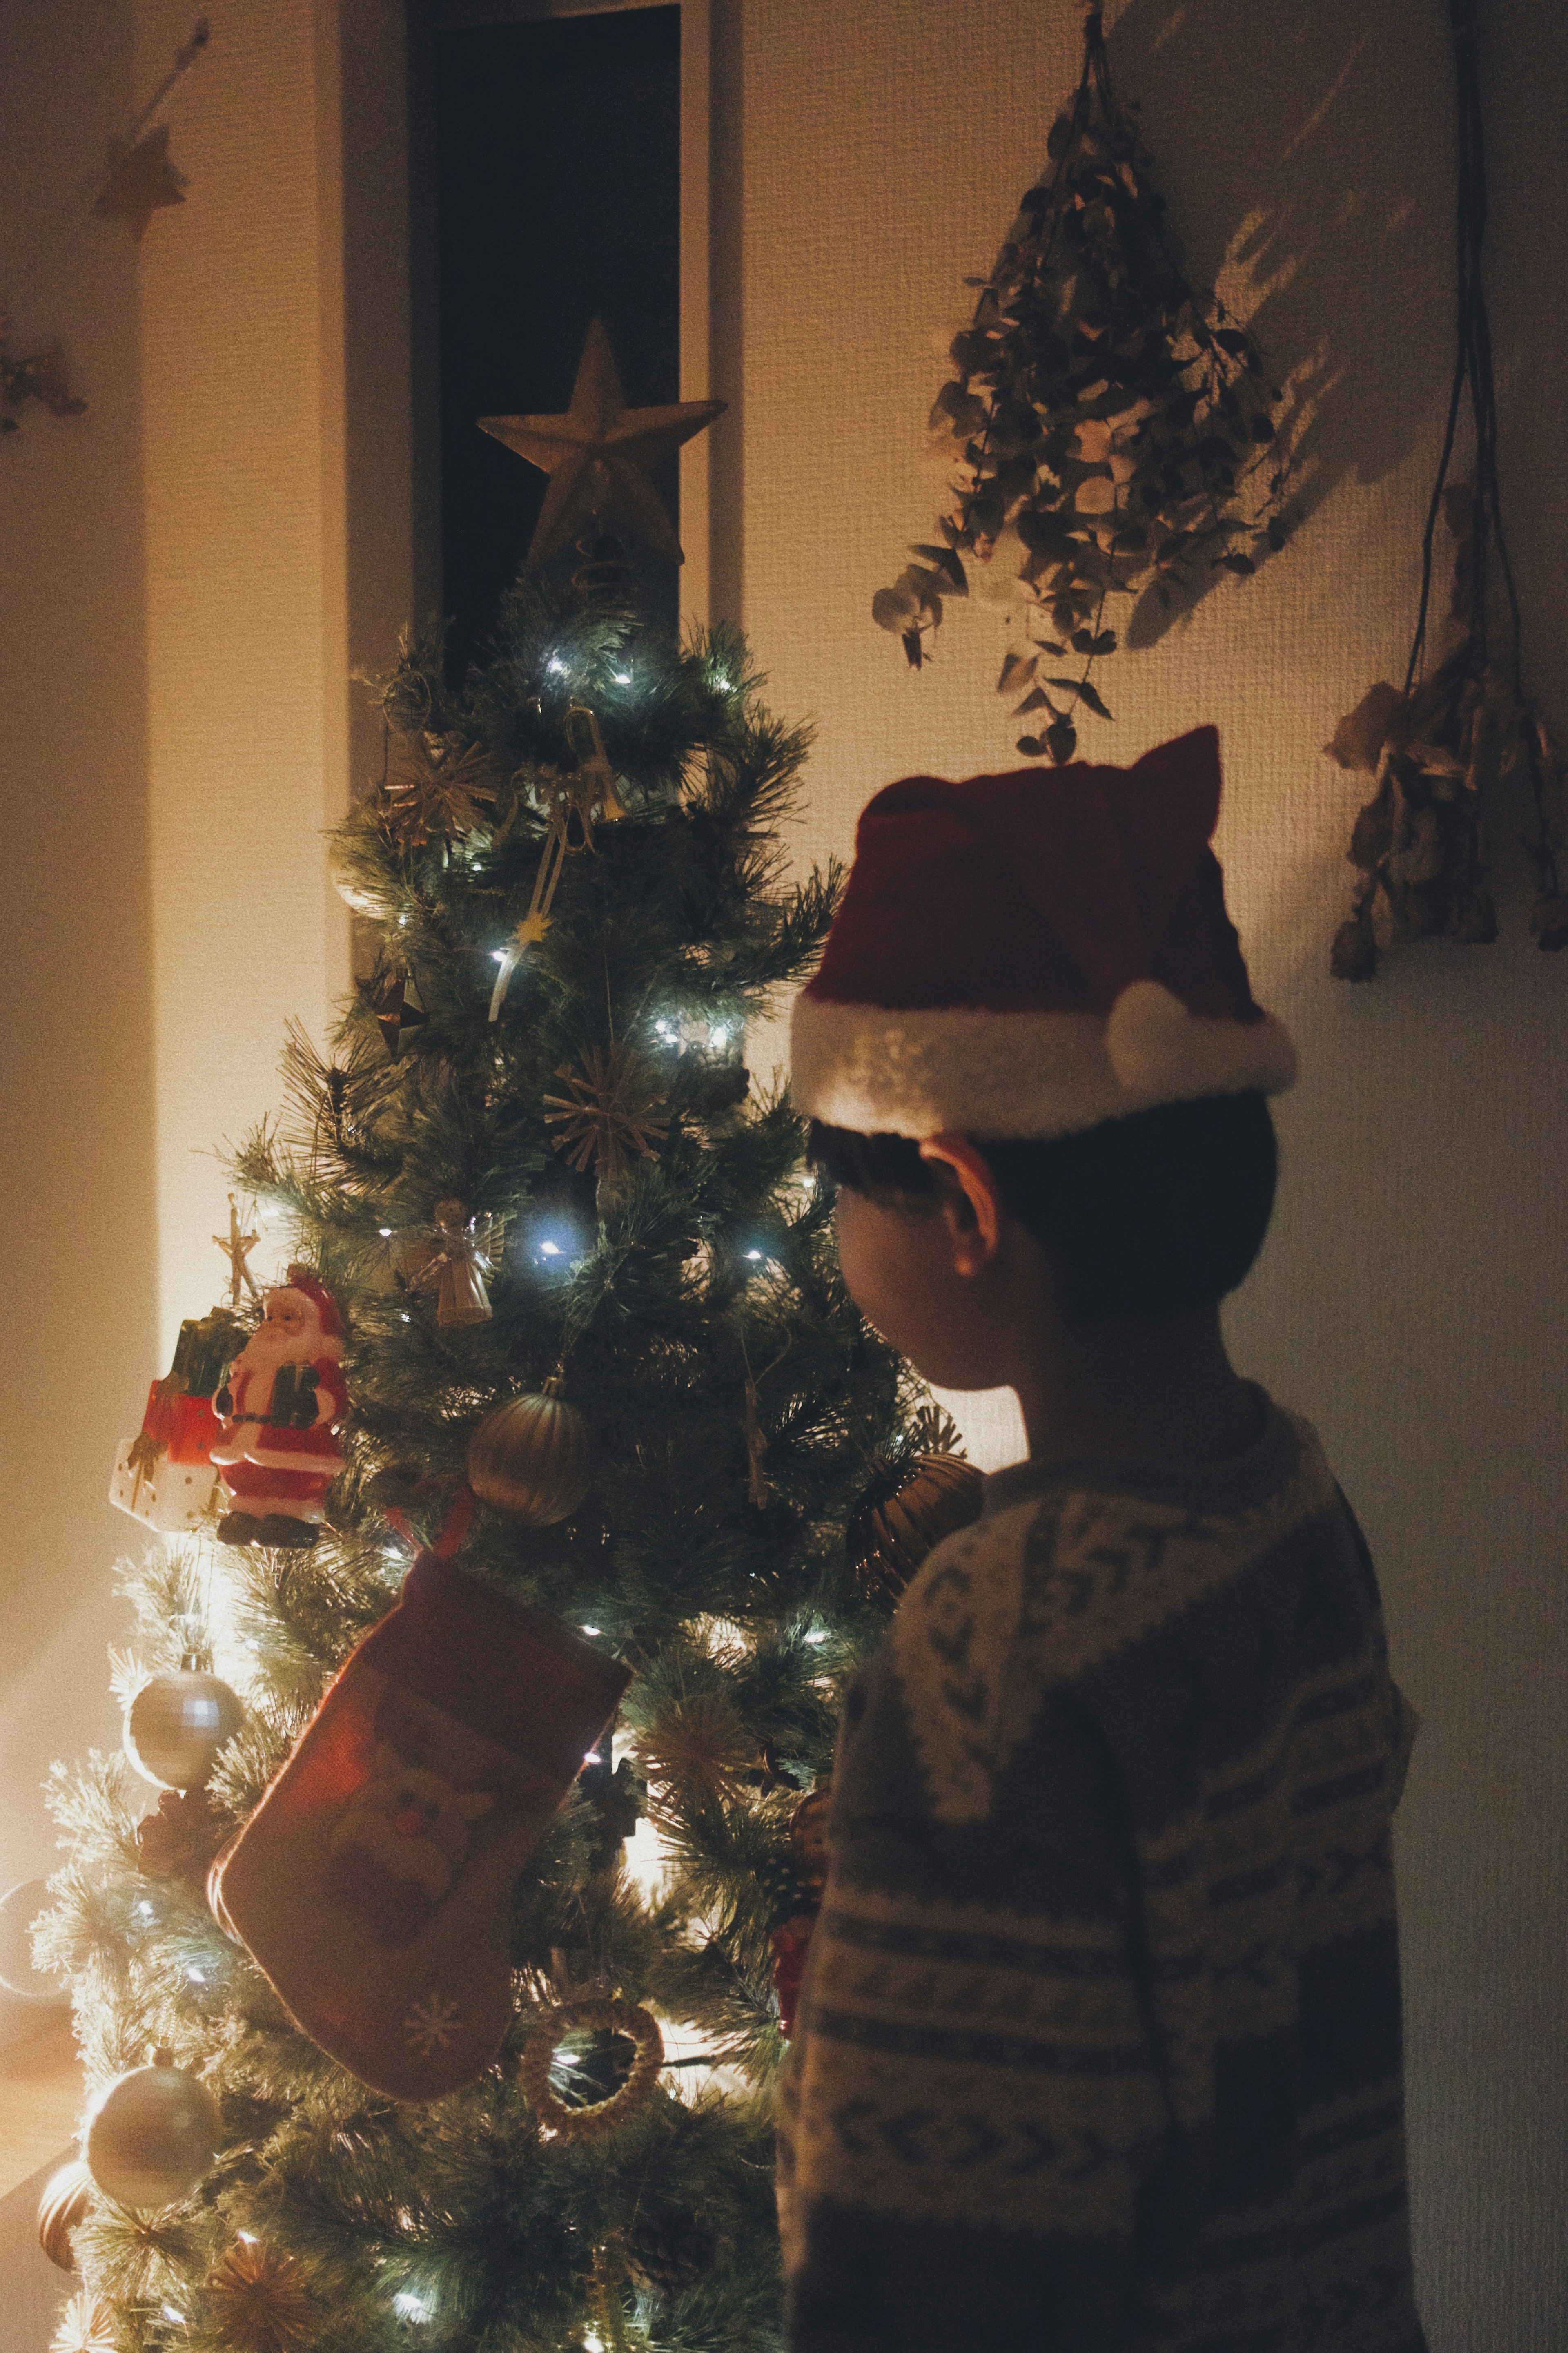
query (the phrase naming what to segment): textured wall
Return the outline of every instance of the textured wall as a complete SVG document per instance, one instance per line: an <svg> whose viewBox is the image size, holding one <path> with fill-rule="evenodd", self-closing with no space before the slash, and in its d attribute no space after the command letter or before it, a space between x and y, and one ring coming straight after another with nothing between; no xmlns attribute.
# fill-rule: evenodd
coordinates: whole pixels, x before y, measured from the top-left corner
<svg viewBox="0 0 1568 2353"><path fill-rule="evenodd" d="M18 353L61 338L88 415L67 422L29 408L17 433L0 443L0 531L7 577L0 609L0 797L4 809L0 877L7 1017L0 1028L0 1166L9 1331L0 1378L8 1461L0 1538L0 1888L51 1866L50 1832L37 1789L48 1758L114 1736L103 1647L112 1624L107 1573L121 1519L103 1501L115 1449L153 1355L158 1250L153 1155L154 1109L141 484L141 408L136 270L129 238L118 223L79 224L105 142L129 112L134 33L127 0L83 0L68 29L47 0L17 0L0 15L0 293ZM71 106L58 105L68 69Z"/></svg>
<svg viewBox="0 0 1568 2353"><path fill-rule="evenodd" d="M0 1670L0 1886L51 1865L50 1834L36 1789L49 1760L116 1737L104 1653L112 1560L139 1539L103 1500L117 1439L136 1427L149 1377L164 1368L179 1319L211 1303L223 1268L207 1237L226 1221L225 1181L211 1151L271 1106L285 1018L319 1029L346 963L344 913L325 879L321 836L346 793L342 415L334 14L306 0L225 0L212 11L212 46L178 92L171 153L190 182L184 204L154 216L139 255L123 224L84 218L104 153L191 31L184 0L77 0L65 11L19 0L0 24L0 214L6 225L0 297L14 312L19 349L60 335L89 413L68 425L36 413L0 449L0 499L9 581L1 618L8 1018L3 1029L7 1276L17 1338L6 1353L8 1479Z"/></svg>
<svg viewBox="0 0 1568 2353"><path fill-rule="evenodd" d="M1316 749L1367 682L1402 674L1449 359L1451 94L1441 10L1428 0L1264 10L1233 0L1131 0L1107 16L1118 86L1143 100L1146 132L1195 272L1222 282L1310 402L1309 519L1289 549L1250 584L1227 579L1157 646L1104 667L1114 729L1087 719L1088 752L1119 759L1206 718L1222 726L1228 787L1219 847L1259 993L1297 1031L1304 1078L1280 1112L1285 1172L1275 1234L1229 1321L1238 1361L1316 1419L1378 1556L1398 1672L1426 1719L1399 1826L1418 2255L1435 2353L1533 2353L1560 2337L1564 2299L1563 1797L1564 1227L1566 961L1541 957L1523 936L1523 879L1508 839L1499 847L1506 937L1491 950L1415 952L1363 992L1327 982L1324 955L1350 881L1342 849L1359 793ZM868 619L869 600L935 512L922 427L971 271L986 269L1077 69L1078 12L1063 0L861 0L850 20L827 0L755 0L720 9L721 88L740 93L721 128L721 220L742 262L720 387L741 392L727 472L744 496L716 518L715 578L731 586L780 708L819 727L802 858L845 850L868 792L910 769L954 776L1011 764L1012 732L992 691L1002 639L989 614L951 606L932 669L917 679ZM1568 19L1546 0L1519 0L1487 59L1493 152L1492 293L1514 557L1531 617L1529 672L1560 724L1568 726L1567 607L1561 567L1568 484L1547 419L1568 355L1563 272ZM970 1409L976 1451L1008 1451L1012 1412L993 1401Z"/></svg>

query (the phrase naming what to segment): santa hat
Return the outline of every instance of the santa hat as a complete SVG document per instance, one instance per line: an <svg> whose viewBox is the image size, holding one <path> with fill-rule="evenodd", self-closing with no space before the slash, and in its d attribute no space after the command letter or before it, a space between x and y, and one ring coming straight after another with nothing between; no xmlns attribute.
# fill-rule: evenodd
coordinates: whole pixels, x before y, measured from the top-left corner
<svg viewBox="0 0 1568 2353"><path fill-rule="evenodd" d="M343 1332L342 1314L335 1298L316 1275L305 1265L295 1263L287 1268L286 1286L301 1293L310 1299L317 1311L323 1338L340 1339Z"/></svg>
<svg viewBox="0 0 1568 2353"><path fill-rule="evenodd" d="M1297 1063L1289 1033L1255 1003L1210 841L1218 815L1220 772L1216 730L1207 725L1148 753L1129 770L1077 763L954 783L918 776L886 787L860 818L854 864L817 972L796 999L792 1024L792 1088L800 1108L830 1126L921 1137L947 1130L991 1139L1060 1136L1166 1103L1292 1085Z"/></svg>

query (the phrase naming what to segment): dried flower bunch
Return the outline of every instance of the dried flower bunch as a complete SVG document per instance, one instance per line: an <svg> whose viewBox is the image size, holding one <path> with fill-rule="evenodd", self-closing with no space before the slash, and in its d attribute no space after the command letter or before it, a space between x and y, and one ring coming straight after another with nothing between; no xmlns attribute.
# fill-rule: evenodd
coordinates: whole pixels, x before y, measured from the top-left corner
<svg viewBox="0 0 1568 2353"><path fill-rule="evenodd" d="M1401 691L1384 681L1373 686L1338 726L1325 751L1343 767L1373 774L1375 790L1356 818L1348 856L1361 871L1351 914L1335 936L1330 965L1334 977L1357 981L1373 977L1381 953L1411 939L1443 935L1467 944L1490 944L1499 934L1496 910L1487 881L1487 824L1501 780L1521 771L1530 780L1536 829L1524 844L1535 871L1538 892L1530 927L1543 950L1568 947L1568 900L1559 881L1559 863L1568 850L1567 765L1536 705L1521 695L1508 666L1489 659L1476 598L1479 578L1476 501L1468 486L1449 486L1443 494L1444 514L1457 543L1452 612L1454 643L1426 679Z"/></svg>
<svg viewBox="0 0 1568 2353"><path fill-rule="evenodd" d="M1008 604L1016 635L1001 670L999 692L1023 695L1013 715L1043 714L1043 733L1018 740L1026 756L1074 757L1079 707L1111 716L1090 678L1095 662L1118 649L1119 628L1106 624L1109 602L1151 592L1165 607L1215 565L1245 575L1284 541L1286 469L1274 448L1279 391L1269 387L1258 350L1215 294L1192 289L1138 132L1111 92L1100 6L1087 10L1083 71L1071 108L1058 117L1048 138L1049 175L1029 189L989 279L983 280L973 322L952 343L955 377L940 391L930 422L940 450L952 454L954 505L937 521L942 544L915 545L915 562L872 602L875 621L901 637L910 666L920 667L947 596L969 594L965 554L987 570L983 592Z"/></svg>
<svg viewBox="0 0 1568 2353"><path fill-rule="evenodd" d="M1423 540L1423 573L1417 616L1403 690L1380 681L1339 724L1325 750L1342 767L1372 773L1376 789L1356 818L1348 857L1361 871L1350 916L1333 939L1330 966L1335 978L1362 982L1374 976L1381 954L1410 939L1444 935L1464 944L1490 944L1500 927L1487 879L1489 823L1502 780L1521 773L1529 782L1531 828L1523 843L1537 884L1530 927L1541 949L1568 947L1568 764L1521 681L1521 614L1502 528L1497 470L1497 409L1481 258L1488 207L1473 0L1448 0L1458 105L1457 348L1444 442ZM1440 514L1455 540L1455 568L1447 644L1429 675L1424 675L1435 534ZM1475 448L1474 487L1447 483L1462 406L1468 391ZM1506 660L1488 632L1493 559L1504 588L1510 625Z"/></svg>

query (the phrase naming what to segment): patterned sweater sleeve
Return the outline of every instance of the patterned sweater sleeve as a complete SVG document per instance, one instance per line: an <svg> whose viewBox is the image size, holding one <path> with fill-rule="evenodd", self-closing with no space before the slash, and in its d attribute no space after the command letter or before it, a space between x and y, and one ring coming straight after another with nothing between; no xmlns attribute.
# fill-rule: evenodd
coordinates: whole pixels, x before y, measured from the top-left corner
<svg viewBox="0 0 1568 2353"><path fill-rule="evenodd" d="M851 1694L836 1777L832 1869L781 2106L780 2193L794 2353L870 2353L870 2348L1047 2347L1057 2353L1109 2353L1133 2326L1129 2257L1165 2141L1167 2122L1141 1979L1136 1879L1120 1781L1096 1727L1064 1694L984 1692L929 1683L915 1644L893 1641ZM955 1556L960 1575L991 1546L979 1531ZM973 1669L984 1641L960 1647ZM945 1711L945 1730L933 1736L932 1710Z"/></svg>

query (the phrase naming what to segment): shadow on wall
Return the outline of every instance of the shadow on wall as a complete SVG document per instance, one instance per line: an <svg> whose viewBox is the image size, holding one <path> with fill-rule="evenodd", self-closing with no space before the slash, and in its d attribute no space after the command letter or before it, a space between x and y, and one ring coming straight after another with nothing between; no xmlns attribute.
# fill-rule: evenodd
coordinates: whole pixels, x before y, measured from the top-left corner
<svg viewBox="0 0 1568 2353"><path fill-rule="evenodd" d="M1454 136L1452 73L1443 12L1428 1L1316 0L1314 6L1260 13L1246 0L1128 0L1107 38L1117 98L1141 100L1142 128L1195 286L1215 286L1248 322L1286 398L1286 432L1295 439L1295 512L1308 516L1345 480L1375 483L1407 459L1420 421L1446 394L1451 364ZM1141 600L1127 635L1129 646L1149 646L1226 575L1215 571L1168 613L1150 596Z"/></svg>

